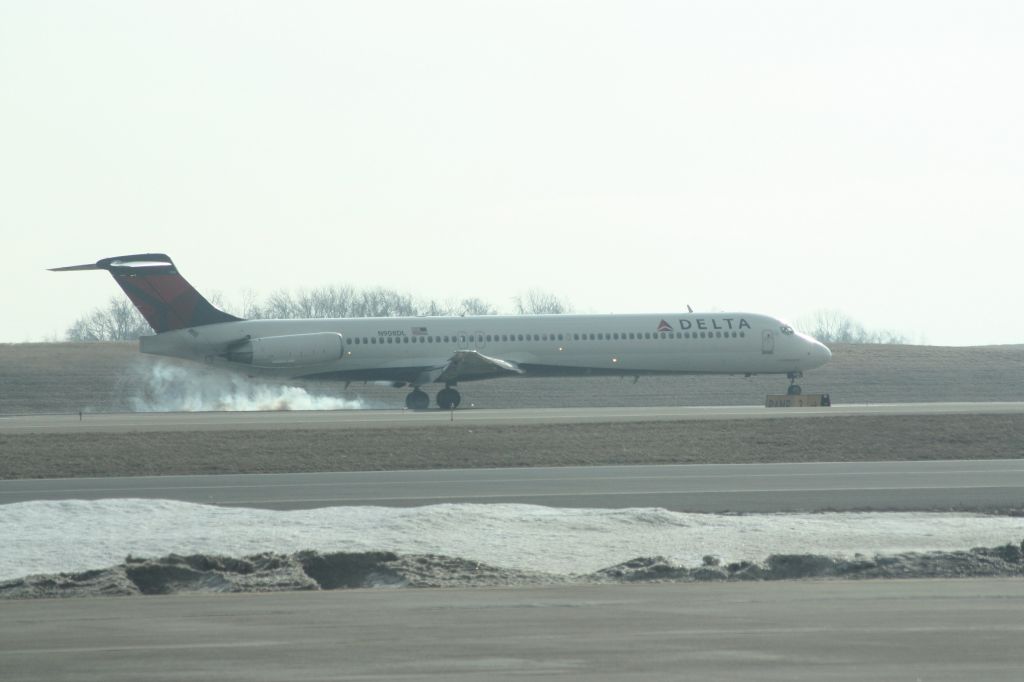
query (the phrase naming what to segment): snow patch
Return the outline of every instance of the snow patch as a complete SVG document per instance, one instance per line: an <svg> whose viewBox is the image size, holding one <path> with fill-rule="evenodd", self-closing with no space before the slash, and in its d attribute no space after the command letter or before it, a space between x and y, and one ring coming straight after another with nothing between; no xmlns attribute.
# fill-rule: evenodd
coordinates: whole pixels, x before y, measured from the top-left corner
<svg viewBox="0 0 1024 682"><path fill-rule="evenodd" d="M767 556L812 554L835 558L911 552L952 551L1020 542L1024 534L1023 518L959 513L853 513L720 515L671 512L663 509L565 509L513 504L447 504L410 508L357 506L285 511L212 506L167 500L108 499L100 500L33 501L0 505L0 534L6 546L0 556L0 581L27 575L85 571L119 564L125 557L156 558L170 554L242 557L269 552L287 554L310 550L326 553L390 552L399 555L445 556L507 570L563 575L591 573L641 557L660 557L671 565L694 566L763 561Z"/></svg>

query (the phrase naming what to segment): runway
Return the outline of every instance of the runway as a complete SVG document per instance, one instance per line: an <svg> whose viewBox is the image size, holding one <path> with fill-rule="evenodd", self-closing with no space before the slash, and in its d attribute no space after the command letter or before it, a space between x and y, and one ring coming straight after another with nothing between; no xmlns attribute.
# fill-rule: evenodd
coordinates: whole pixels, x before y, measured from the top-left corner
<svg viewBox="0 0 1024 682"><path fill-rule="evenodd" d="M486 680L528 676L569 680L678 679L681 671L699 678L785 680L840 679L1017 680L1024 660L1020 646L1024 582L1013 580L969 580L616 585L503 589L371 590L250 595L210 595L6 602L0 628L0 664L5 680L191 679L198 676L225 680L348 679ZM342 505L418 506L445 502L516 502L561 507L661 507L675 511L734 512L853 510L1009 509L1024 500L1024 459L420 470L297 474L0 480L0 503L42 499L165 498L220 505L289 509ZM396 428L403 426L628 422L719 419L795 419L866 415L1023 413L1024 403L932 403L903 405L862 405L800 410L769 410L762 407L514 410L461 410L454 413L393 411L133 414L0 418L0 434L108 432Z"/></svg>
<svg viewBox="0 0 1024 682"><path fill-rule="evenodd" d="M867 416L1024 414L1024 402L937 402L933 403L906 403L837 405L827 408L766 408L762 406L557 408L489 409L460 409L456 411L362 410L247 412L107 413L97 414L6 416L0 417L0 434L111 432L116 433L139 432L308 429L319 430L366 428L392 429L406 427L443 426L562 424L700 420L827 418L846 416Z"/></svg>
<svg viewBox="0 0 1024 682"><path fill-rule="evenodd" d="M722 512L848 511L1006 510L1020 507L1024 496L1024 459L712 465L662 465L536 468L469 469L238 475L175 476L0 480L0 504L45 499L160 498L207 504L277 509L297 509L344 505L417 506L443 503L518 503L562 507L619 508L658 507L673 511Z"/></svg>
<svg viewBox="0 0 1024 682"><path fill-rule="evenodd" d="M706 679L786 681L839 680L1019 681L1024 660L1024 582L1012 579L717 584L665 584L494 589L358 590L328 592L19 601L5 603L0 626L0 666L5 681L145 679L150 680L433 680L556 679L569 681Z"/></svg>

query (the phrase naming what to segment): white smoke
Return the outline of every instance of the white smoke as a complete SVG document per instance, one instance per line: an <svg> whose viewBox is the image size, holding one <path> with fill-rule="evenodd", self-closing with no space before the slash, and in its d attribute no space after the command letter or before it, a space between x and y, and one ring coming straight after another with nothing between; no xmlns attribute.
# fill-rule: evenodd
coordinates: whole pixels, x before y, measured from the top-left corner
<svg viewBox="0 0 1024 682"><path fill-rule="evenodd" d="M319 410L365 409L364 400L312 395L301 387L256 380L237 374L209 368L186 368L166 363L158 363L145 369L140 395L129 398L132 410L138 412L247 411Z"/></svg>

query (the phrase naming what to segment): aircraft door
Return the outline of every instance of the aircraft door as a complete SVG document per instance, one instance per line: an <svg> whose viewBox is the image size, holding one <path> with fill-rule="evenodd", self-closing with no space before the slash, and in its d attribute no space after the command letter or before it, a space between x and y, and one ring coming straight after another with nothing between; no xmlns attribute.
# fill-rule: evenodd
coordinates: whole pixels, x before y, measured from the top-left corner
<svg viewBox="0 0 1024 682"><path fill-rule="evenodd" d="M767 329L762 331L762 354L773 354L775 345L773 331Z"/></svg>

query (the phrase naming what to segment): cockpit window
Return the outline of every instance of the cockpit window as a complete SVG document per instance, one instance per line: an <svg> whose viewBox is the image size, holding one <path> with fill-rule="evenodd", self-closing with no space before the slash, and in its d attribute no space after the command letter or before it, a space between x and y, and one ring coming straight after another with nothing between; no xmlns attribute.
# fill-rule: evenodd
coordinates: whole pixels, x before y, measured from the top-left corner
<svg viewBox="0 0 1024 682"><path fill-rule="evenodd" d="M787 325L782 325L781 328L781 332L785 335L790 335L794 334L794 330L791 326Z"/></svg>

